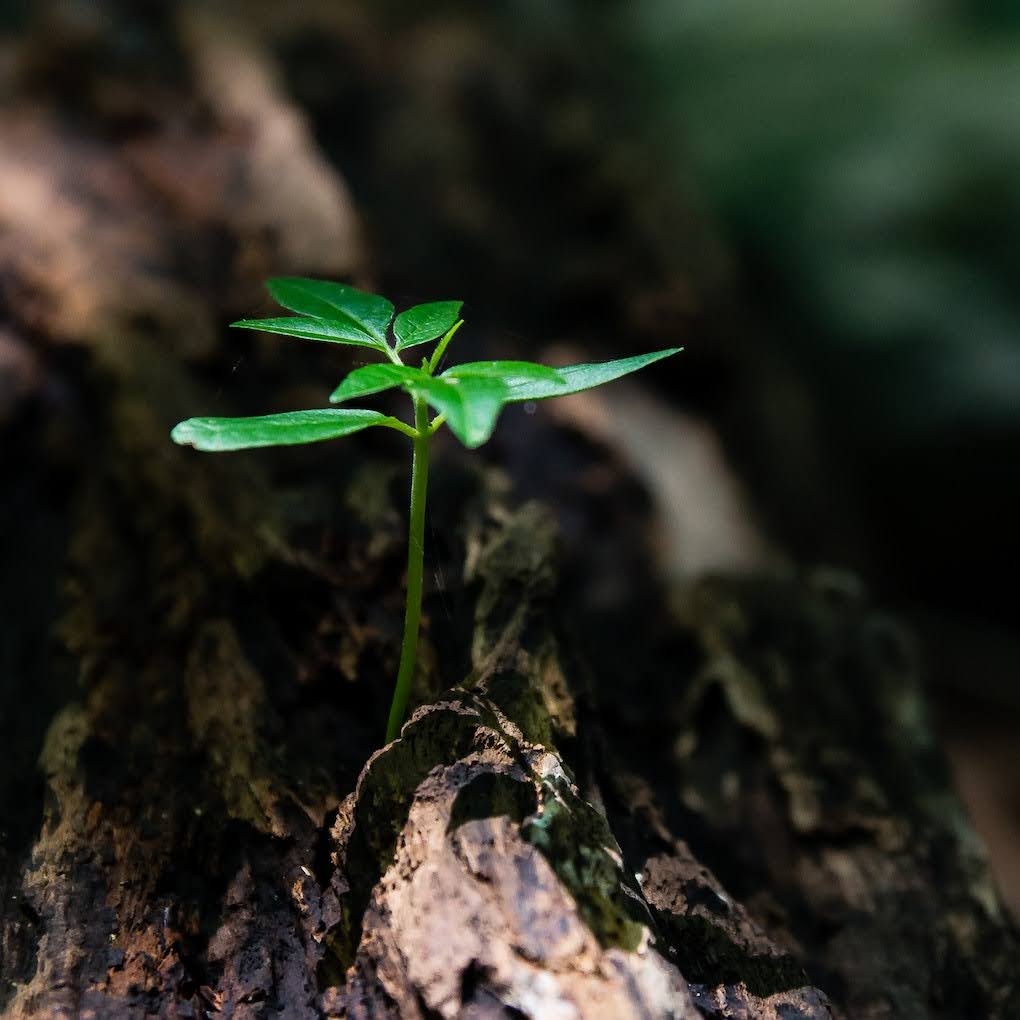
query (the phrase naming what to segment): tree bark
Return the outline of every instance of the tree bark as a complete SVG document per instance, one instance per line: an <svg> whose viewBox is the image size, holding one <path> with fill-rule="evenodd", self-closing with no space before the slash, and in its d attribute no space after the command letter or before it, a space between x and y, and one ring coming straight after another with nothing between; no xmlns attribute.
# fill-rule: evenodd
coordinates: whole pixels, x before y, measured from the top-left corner
<svg viewBox="0 0 1020 1020"><path fill-rule="evenodd" d="M4 452L3 649L3 832L0 836L0 1009L8 1017L115 1017L939 1017L1020 1015L1016 929L1002 909L932 737L909 641L844 577L829 573L702 581L672 608L650 573L633 579L656 597L600 639L579 636L563 597L556 523L541 505L516 500L501 472L440 457L435 474L436 521L456 521L436 541L414 712L397 741L379 749L400 640L406 452L390 434L302 449L204 458L169 443L168 427L190 413L255 413L317 403L339 374L324 351L228 334L226 323L260 304L259 280L287 268L371 285L370 258L350 195L291 103L274 60L258 39L190 8L169 8L125 50L89 20L58 21L6 49L0 69L10 100L0 112L0 427ZM543 423L551 444L566 428Z"/></svg>

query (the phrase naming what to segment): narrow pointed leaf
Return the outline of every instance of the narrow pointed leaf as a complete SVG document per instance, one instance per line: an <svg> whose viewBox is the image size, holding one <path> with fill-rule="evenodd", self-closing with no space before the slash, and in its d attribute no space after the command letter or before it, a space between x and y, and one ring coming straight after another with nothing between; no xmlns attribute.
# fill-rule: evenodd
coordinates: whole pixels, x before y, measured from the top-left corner
<svg viewBox="0 0 1020 1020"><path fill-rule="evenodd" d="M433 340L447 333L456 324L463 301L441 301L416 305L400 313L393 322L393 330L398 351Z"/></svg>
<svg viewBox="0 0 1020 1020"><path fill-rule="evenodd" d="M485 443L491 436L501 409L506 400L507 388L499 379L481 377L457 379L427 377L414 384L413 388L424 396L429 404L436 410L445 415L448 426L466 447L475 448Z"/></svg>
<svg viewBox="0 0 1020 1020"><path fill-rule="evenodd" d="M354 370L348 375L330 396L330 402L335 403L385 391L394 387L412 383L419 380L428 378L424 372L411 366L384 363L367 365Z"/></svg>
<svg viewBox="0 0 1020 1020"><path fill-rule="evenodd" d="M292 316L252 320L241 320L230 324L235 327L274 333L311 340L381 349L384 345L354 325L337 320L329 321L313 318Z"/></svg>
<svg viewBox="0 0 1020 1020"><path fill-rule="evenodd" d="M268 280L267 286L274 299L284 307L299 314L353 325L378 341L385 343L388 328L394 312L394 305L383 297L361 291L347 285L334 282L304 278L286 277Z"/></svg>
<svg viewBox="0 0 1020 1020"><path fill-rule="evenodd" d="M181 445L190 445L199 450L214 452L229 451L260 447L305 444L349 435L373 426L394 424L397 420L374 410L324 408L251 417L232 418L216 417L192 418L181 422L171 432L172 440Z"/></svg>
<svg viewBox="0 0 1020 1020"><path fill-rule="evenodd" d="M565 381L557 369L531 362L517 361L479 361L455 365L443 372L440 378L495 378L501 380L509 387L530 382L541 382L561 384Z"/></svg>
<svg viewBox="0 0 1020 1020"><path fill-rule="evenodd" d="M568 395L605 384L679 352L683 348L673 348L603 363L580 364L556 368L562 382L536 379L527 379L507 381L507 402L516 402L538 400Z"/></svg>

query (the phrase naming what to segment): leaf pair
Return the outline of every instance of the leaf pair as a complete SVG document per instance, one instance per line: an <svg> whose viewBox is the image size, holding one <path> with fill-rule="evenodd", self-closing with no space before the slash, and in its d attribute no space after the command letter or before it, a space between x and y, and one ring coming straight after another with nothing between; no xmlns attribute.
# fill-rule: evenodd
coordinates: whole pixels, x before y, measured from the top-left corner
<svg viewBox="0 0 1020 1020"><path fill-rule="evenodd" d="M385 352L389 349L388 332L392 322L396 350L400 351L436 339L450 330L456 322L462 305L460 301L440 301L417 305L404 311L394 319L394 305L384 297L366 293L344 284L304 278L277 278L268 281L267 288L278 304L298 315L258 319L245 319L231 324L237 327L281 334L306 339L374 348Z"/></svg>
<svg viewBox="0 0 1020 1020"><path fill-rule="evenodd" d="M492 361L462 364L449 369L438 377L431 375L427 370L404 365L388 364L370 365L354 370L331 395L330 400L335 403L375 394L400 386L413 396L421 397L434 409L443 415L450 428L467 447L474 448L486 442L491 435L500 411L509 398L508 378L556 384L562 381L557 372L545 366L526 362L503 362Z"/></svg>
<svg viewBox="0 0 1020 1020"><path fill-rule="evenodd" d="M482 361L455 365L436 377L423 370L409 366L390 364L367 365L351 372L330 397L331 402L337 403L382 392L400 386L411 394L422 397L444 417L451 430L467 448L476 448L489 440L503 405L516 402L533 401L572 394L609 382L672 354L679 349L668 350L597 364L580 364L557 369L525 361Z"/></svg>

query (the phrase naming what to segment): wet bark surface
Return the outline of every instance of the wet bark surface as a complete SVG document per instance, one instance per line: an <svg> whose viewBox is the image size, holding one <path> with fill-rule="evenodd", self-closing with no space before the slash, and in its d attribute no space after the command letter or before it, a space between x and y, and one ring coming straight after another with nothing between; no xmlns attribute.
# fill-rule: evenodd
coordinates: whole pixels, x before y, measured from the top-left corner
<svg viewBox="0 0 1020 1020"><path fill-rule="evenodd" d="M674 585L657 570L655 497L587 416L516 416L483 459L441 445L433 484L429 587L415 712L396 743L378 748L399 647L407 467L401 442L388 434L291 450L203 458L168 442L168 427L191 413L256 413L318 404L352 362L312 346L232 334L224 325L264 303L260 279L286 270L405 290L448 284L366 238L366 150L345 153L325 114L356 79L382 110L414 110L391 97L446 83L452 137L473 115L504 126L499 146L449 145L449 163L430 170L476 214L468 221L432 208L433 233L492 240L508 229L479 181L516 148L534 81L513 63L475 67L469 22L389 33L354 6L286 28L260 8L249 22L164 5L115 32L74 4L3 47L0 137L0 433L4 459L1 658L0 1007L6 1017L948 1017L1020 1015L1016 930L1002 909L932 737L910 640L843 574L779 572ZM579 130L546 159L562 169L562 193L598 181L553 228L563 251L531 314L562 322L561 295L595 293L619 264L614 241L644 237L639 202ZM651 242L620 307L592 309L606 337L625 319L639 333L651 307L677 307L694 270L659 262ZM363 129L360 138L389 188L404 178L407 157ZM455 71L467 64L480 112L461 106ZM314 60L336 67L316 105ZM501 331L483 323L476 353L498 347ZM604 247L585 241L593 215ZM689 252L707 251L692 225ZM469 284L486 296L479 266Z"/></svg>

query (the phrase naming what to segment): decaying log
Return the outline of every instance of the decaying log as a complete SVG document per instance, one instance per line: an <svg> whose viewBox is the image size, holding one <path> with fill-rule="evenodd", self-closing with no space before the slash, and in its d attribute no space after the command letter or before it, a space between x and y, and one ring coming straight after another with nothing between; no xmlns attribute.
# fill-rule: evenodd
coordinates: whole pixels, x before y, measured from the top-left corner
<svg viewBox="0 0 1020 1020"><path fill-rule="evenodd" d="M527 505L487 538L469 562L480 579L470 676L465 688L418 711L396 742L373 756L333 827L338 868L332 882L341 917L330 947L343 969L353 959L347 991L334 992L351 1017L387 1016L688 1017L713 1014L723 1000L751 1016L829 1017L824 996L809 987L800 966L775 947L677 840L632 875L602 812L583 798L569 768L553 749L556 741L578 739L576 716L557 638L549 625L555 590L553 528L536 507ZM689 987L675 962L676 950L658 919L667 914L697 920L708 932L702 964L711 972L709 943L715 938L728 952L714 978L729 968L733 988L716 981ZM771 976L786 973L785 988L762 997L746 990L758 968ZM696 897L683 898L695 886L717 906L701 920Z"/></svg>
<svg viewBox="0 0 1020 1020"><path fill-rule="evenodd" d="M7 1017L636 1017L857 1018L1019 1016L1016 931L1002 912L927 727L915 667L899 631L842 579L825 576L705 583L593 639L564 602L555 524L538 504L516 505L505 476L449 458L436 470L435 513L458 524L436 542L416 710L396 743L377 749L399 642L405 471L392 439L207 459L170 445L166 431L179 418L199 411L248 413L316 403L339 374L330 353L227 335L223 324L258 304L261 277L290 270L365 282L370 263L350 196L299 118L258 40L161 6L164 21L125 54L85 19L49 26L45 48L28 41L0 65L12 103L0 112L0 439L17 496L4 504L3 598L9 633L2 650L3 831L0 835L0 1008Z"/></svg>
<svg viewBox="0 0 1020 1020"><path fill-rule="evenodd" d="M616 729L605 771L619 785L617 809L651 834L662 831L664 816L777 940L850 1017L1010 1016L1019 1009L1017 932L990 882L986 859L958 804L929 720L914 651L899 625L871 605L854 579L825 570L803 577L704 582L689 592L679 618L693 640L693 670L659 704L663 729L653 737L646 722L638 732Z"/></svg>

